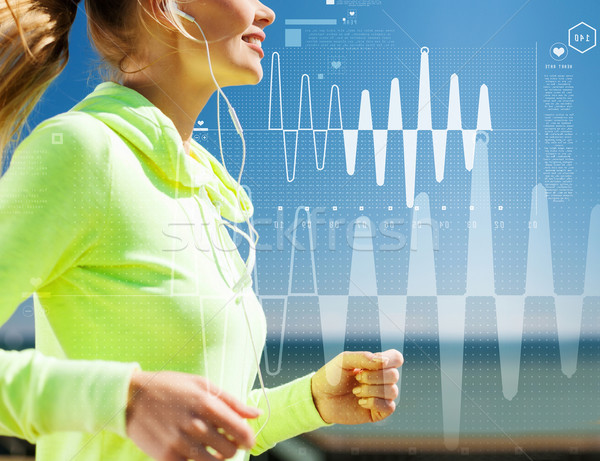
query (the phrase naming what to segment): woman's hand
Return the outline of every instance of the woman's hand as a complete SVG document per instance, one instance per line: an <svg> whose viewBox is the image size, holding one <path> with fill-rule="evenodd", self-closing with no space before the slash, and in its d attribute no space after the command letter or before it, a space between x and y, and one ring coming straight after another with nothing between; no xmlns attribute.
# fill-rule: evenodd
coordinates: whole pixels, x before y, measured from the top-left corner
<svg viewBox="0 0 600 461"><path fill-rule="evenodd" d="M400 393L396 384L399 378L398 368L403 364L403 358L401 353L393 348L384 352L375 354L367 351L352 352L346 351L341 353L317 371L311 380L311 385L314 402L323 420L328 423L351 424L359 424L379 421L390 415L395 409L395 400Z"/></svg>
<svg viewBox="0 0 600 461"><path fill-rule="evenodd" d="M249 449L255 444L254 432L244 418L257 418L262 411L246 405L218 388L201 376L185 373L167 371L155 372L135 371L132 376L129 391L129 400L127 410L127 434L140 449L150 456L161 461L200 460L222 460L234 456L238 448Z"/></svg>

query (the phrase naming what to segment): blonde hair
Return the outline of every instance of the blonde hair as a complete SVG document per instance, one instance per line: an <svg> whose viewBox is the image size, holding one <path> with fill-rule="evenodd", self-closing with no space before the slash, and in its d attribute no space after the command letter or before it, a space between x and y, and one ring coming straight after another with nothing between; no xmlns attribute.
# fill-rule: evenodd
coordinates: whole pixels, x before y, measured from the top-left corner
<svg viewBox="0 0 600 461"><path fill-rule="evenodd" d="M68 37L78 9L82 9L78 0L0 0L0 173L9 148L18 143L28 117L47 88L66 66L69 57ZM174 29L187 34L179 18L173 11L173 3L168 0L150 0L151 6L150 12L139 0L85 0L85 9L88 19L88 37L102 59L97 68L103 79L121 82L125 74L138 72L144 69L125 71L122 66L125 58L137 55L138 38L141 24L150 33L145 21L144 13L157 22L155 6L159 6L168 20L172 22Z"/></svg>

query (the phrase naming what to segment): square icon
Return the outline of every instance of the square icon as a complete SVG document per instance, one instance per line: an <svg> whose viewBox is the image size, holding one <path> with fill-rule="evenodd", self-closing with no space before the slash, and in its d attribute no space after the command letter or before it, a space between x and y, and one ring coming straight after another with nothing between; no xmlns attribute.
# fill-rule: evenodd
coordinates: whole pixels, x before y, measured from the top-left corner
<svg viewBox="0 0 600 461"><path fill-rule="evenodd" d="M63 143L63 133L52 133L52 141L51 139L52 144L57 145L62 145Z"/></svg>

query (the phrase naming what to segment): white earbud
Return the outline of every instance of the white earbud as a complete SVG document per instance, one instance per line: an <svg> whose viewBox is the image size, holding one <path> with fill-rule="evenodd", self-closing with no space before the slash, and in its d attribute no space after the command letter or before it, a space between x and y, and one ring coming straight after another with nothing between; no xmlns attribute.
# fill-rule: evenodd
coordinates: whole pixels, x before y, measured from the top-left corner
<svg viewBox="0 0 600 461"><path fill-rule="evenodd" d="M194 22L195 24L195 18L192 16L182 11L176 6L175 2L173 2L174 6L173 8L176 14L185 19L191 22Z"/></svg>

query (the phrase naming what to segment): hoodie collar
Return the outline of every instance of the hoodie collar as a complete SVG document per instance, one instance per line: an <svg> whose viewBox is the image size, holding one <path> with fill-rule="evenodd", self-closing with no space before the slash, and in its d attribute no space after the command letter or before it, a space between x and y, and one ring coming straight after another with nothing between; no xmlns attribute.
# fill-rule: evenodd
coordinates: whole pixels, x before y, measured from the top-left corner
<svg viewBox="0 0 600 461"><path fill-rule="evenodd" d="M144 161L154 164L167 179L183 187L195 189L205 187L208 196L223 217L234 222L243 222L253 214L253 206L246 192L228 172L222 164L193 138L190 144L190 155L185 154L181 138L172 120L141 94L132 89L111 81L98 84L92 92L70 110L85 112L100 120L136 148L136 152ZM240 205L237 204L236 191L238 190Z"/></svg>

